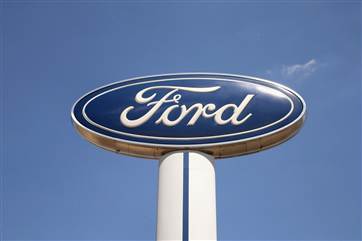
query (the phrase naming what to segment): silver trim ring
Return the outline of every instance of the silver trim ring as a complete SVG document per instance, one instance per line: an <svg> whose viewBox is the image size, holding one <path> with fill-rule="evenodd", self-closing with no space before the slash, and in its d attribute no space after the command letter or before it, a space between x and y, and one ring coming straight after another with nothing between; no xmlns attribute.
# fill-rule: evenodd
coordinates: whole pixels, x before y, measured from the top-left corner
<svg viewBox="0 0 362 241"><path fill-rule="evenodd" d="M291 89L281 84L273 82L272 81L250 76L243 75L225 74L219 73L197 72L192 73L172 73L157 75L142 76L123 80L115 82L105 85L93 90L88 92L79 98L77 100L73 105L71 111L71 116L72 120L75 125L80 127L84 130L91 134L122 143L127 143L131 145L135 145L144 146L152 148L157 148L161 147L182 149L195 148L214 147L237 143L243 143L275 134L275 133L280 132L296 123L301 120L303 122L305 116L306 110L306 104L304 100L298 93ZM120 83L144 78L159 77L174 75L194 75L212 75L224 77L235 77L240 78L251 79L271 84L284 89L290 92L296 96L302 103L303 108L301 114L293 121L287 125L282 127L278 129L259 136L248 138L242 140L238 140L223 142L207 144L185 145L178 145L158 144L139 142L126 140L107 136L94 131L84 126L75 118L74 113L74 109L76 104L83 98L89 94L112 85ZM132 155L132 152L127 154ZM96 145L100 145L95 143ZM104 146L100 146L104 148Z"/></svg>

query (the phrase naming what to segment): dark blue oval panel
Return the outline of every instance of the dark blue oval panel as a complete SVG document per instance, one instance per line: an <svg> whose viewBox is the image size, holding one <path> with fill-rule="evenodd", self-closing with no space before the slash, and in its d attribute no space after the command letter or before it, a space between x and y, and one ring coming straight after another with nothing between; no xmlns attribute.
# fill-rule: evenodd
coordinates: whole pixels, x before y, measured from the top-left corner
<svg viewBox="0 0 362 241"><path fill-rule="evenodd" d="M90 92L78 100L72 109L72 117L74 122L90 132L122 142L137 143L144 145L163 146L186 147L221 145L236 142L241 142L265 136L276 132L288 127L303 117L305 110L305 104L301 97L293 91L286 87L272 82L251 77L238 76L222 74L200 74L174 74L136 78L115 83Z"/></svg>

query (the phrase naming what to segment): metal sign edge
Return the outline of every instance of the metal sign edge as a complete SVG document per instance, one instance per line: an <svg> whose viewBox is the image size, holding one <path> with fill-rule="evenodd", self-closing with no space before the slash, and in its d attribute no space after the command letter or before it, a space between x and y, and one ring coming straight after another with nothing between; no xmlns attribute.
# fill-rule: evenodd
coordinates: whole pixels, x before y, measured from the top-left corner
<svg viewBox="0 0 362 241"><path fill-rule="evenodd" d="M190 150L203 150L210 151L207 149L222 148L226 146L241 144L240 145L277 134L288 128L292 127L293 131L289 135L270 145L261 148L264 149L277 145L287 140L295 134L301 127L304 122L306 114L306 104L303 98L295 91L284 85L268 80L256 77L240 75L220 73L200 72L190 72L186 73L172 73L155 75L141 76L114 82L97 88L86 93L76 100L71 109L71 117L73 124L79 133L86 139L92 143L100 147L117 153L121 153L127 155L148 158L153 157L151 158L159 157L159 155L155 153L154 155L147 154L140 151L138 152L134 150L139 148L143 149L145 148L152 149L162 149L164 154L172 151L189 149ZM181 145L156 144L132 141L107 136L94 131L82 125L74 116L74 109L77 103L83 98L89 94L106 87L120 83L144 78L157 77L163 77L173 75L193 75L191 74L213 75L251 79L271 84L289 91L301 101L303 109L299 116L289 124L270 132L258 136L252 137L246 139L215 143L203 144ZM120 151L119 148L101 144L108 140L116 143L128 145L128 151ZM254 150L251 150L247 152L236 152L233 156L246 154L259 151L258 149ZM217 158L228 157L231 155L221 155ZM103 141L94 141L101 139Z"/></svg>

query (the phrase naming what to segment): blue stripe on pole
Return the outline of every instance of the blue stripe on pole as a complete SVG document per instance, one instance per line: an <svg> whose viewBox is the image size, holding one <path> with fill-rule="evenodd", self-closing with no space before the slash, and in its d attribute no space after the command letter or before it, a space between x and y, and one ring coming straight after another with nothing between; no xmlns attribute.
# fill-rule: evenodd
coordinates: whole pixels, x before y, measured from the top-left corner
<svg viewBox="0 0 362 241"><path fill-rule="evenodd" d="M184 241L188 241L189 239L189 153L184 151L183 156L183 220L182 239Z"/></svg>

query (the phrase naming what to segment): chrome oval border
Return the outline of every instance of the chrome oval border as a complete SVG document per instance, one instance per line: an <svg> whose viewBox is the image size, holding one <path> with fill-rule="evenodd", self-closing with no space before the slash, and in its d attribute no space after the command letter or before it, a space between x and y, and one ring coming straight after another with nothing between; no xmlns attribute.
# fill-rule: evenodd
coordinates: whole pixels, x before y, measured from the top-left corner
<svg viewBox="0 0 362 241"><path fill-rule="evenodd" d="M227 74L223 73L201 72L187 72L185 73L172 73L153 75L141 76L127 79L111 83L90 91L83 95L72 105L71 112L71 118L74 125L78 132L86 139L92 143L104 149L132 156L135 156L145 158L154 158L167 153L171 151L184 149L188 150L203 149L200 151L207 150L215 150L223 147L234 146L237 144L244 145L257 140L269 137L276 136L280 133L284 132L288 132L287 136L280 139L272 144L258 148L253 148L247 151L232 151L225 155L213 155L216 157L221 158L247 154L255 152L278 145L283 142L294 136L301 127L304 122L306 111L306 104L303 98L295 91L281 84L268 80L256 77L244 75ZM223 76L252 79L270 84L286 90L290 92L300 100L302 104L302 111L298 117L289 124L270 132L257 136L239 140L207 144L185 145L179 145L157 144L139 142L126 140L107 136L94 131L82 125L74 116L74 108L79 101L86 96L98 90L115 84L144 78L157 77L161 77L173 75L191 75L193 74ZM103 144L104 140L123 145L127 145L127 151L120 151L118 147L108 146ZM141 149L153 150L154 154L143 153L142 150L136 151L129 150L132 148ZM291 131L286 130L291 128Z"/></svg>

